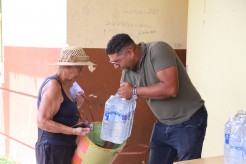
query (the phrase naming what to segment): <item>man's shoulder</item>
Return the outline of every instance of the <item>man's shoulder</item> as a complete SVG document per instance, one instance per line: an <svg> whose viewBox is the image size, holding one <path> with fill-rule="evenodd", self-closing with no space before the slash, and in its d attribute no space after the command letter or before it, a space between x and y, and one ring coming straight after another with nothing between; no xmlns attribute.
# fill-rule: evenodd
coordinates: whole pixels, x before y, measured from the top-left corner
<svg viewBox="0 0 246 164"><path fill-rule="evenodd" d="M153 42L149 42L145 44L149 46L147 47L152 47L150 48L155 47L169 47L171 46L167 43L163 41L151 41Z"/></svg>

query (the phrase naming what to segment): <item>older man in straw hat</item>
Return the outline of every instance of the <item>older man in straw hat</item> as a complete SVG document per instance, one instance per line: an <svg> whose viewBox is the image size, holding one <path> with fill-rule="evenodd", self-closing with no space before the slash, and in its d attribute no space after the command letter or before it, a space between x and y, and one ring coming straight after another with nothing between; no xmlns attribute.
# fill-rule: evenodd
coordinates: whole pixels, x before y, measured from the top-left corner
<svg viewBox="0 0 246 164"><path fill-rule="evenodd" d="M86 54L82 48L73 46L71 47L67 47L62 49L59 57L58 63L53 64L59 66L58 70L51 76L47 77L44 81L40 88L38 96L38 113L37 117L38 131L38 139L35 147L37 164L45 164L49 163L56 164L70 164L73 155L76 148L76 139L78 135L86 135L90 132L90 128L71 128L79 121L78 112L78 108L81 107L85 100L85 96L82 92L76 94L76 101L73 101L70 91L70 89L78 76L80 76L82 71L83 66L88 66L89 68L93 68L95 64L91 62Z"/></svg>

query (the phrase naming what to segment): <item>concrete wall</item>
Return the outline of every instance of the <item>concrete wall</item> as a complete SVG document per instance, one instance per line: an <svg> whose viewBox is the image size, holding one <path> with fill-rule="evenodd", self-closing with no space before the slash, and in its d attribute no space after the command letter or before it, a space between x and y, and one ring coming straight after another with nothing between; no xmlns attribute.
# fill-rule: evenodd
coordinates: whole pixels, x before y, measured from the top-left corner
<svg viewBox="0 0 246 164"><path fill-rule="evenodd" d="M240 109L246 110L245 96L246 88L246 68L245 64L246 58L246 48L245 44L246 32L246 21L245 23L246 15L246 0L189 0L189 4L187 52L187 60L188 72L195 85L200 92L206 103L209 115L208 120L208 126L207 133L204 145L203 155L204 157L209 156L222 155L223 153L224 134L223 128L226 121Z"/></svg>
<svg viewBox="0 0 246 164"><path fill-rule="evenodd" d="M89 21L90 32L87 31L88 27L80 26L82 22L77 22L72 12L76 11L81 12L86 12L88 10L97 12L101 15L101 10L95 10L91 5L86 9L81 7L86 6L97 1L86 0L82 1L73 1L57 0L53 1L45 0L41 1L25 0L21 1L15 0L2 0L3 41L4 69L4 74L3 81L0 85L0 155L6 155L15 160L25 164L31 164L35 163L35 157L34 148L37 136L36 115L37 111L36 104L38 89L44 77L48 76L55 71L56 67L48 65L55 62L59 54L60 48L69 45L79 45L85 48L92 61L95 61L97 68L91 75L86 69L83 76L78 82L88 94L98 95L97 99L91 99L94 118L94 120L98 121L102 120L102 115L104 104L110 94L114 94L119 84L120 71L114 71L114 68L109 64L107 56L104 53L104 48L109 37L96 35L105 39L100 41L90 36L95 36L94 30L100 32L101 26L91 26L91 22ZM181 52L181 56L185 58L187 19L187 14L188 0L167 0L165 1L156 1L155 6L149 7L153 2L142 1L134 6L132 0L125 4L128 11L135 12L133 21L138 18L136 12L154 11L158 13L156 19L152 20L148 20L152 22L153 26L149 29L144 28L144 32L137 33L134 37L139 42L143 37L143 41L150 41L150 38L160 40L158 33L163 39L171 44ZM143 100L139 100L130 144L144 143L148 145L148 142L154 120L154 117ZM147 162L148 154L140 156L131 156L119 157L115 163L124 163L126 159L129 163L139 163L143 161ZM118 9L122 6L111 6L107 11L107 5L103 4L109 15L114 13L114 8ZM161 22L166 28L155 30L156 26ZM160 18L161 9L165 9L165 19ZM114 32L122 32L122 28L114 28ZM87 111L84 116L92 119ZM147 22L147 20L143 19L137 23ZM128 28L126 32L135 33ZM89 44L91 39L96 44ZM88 42L83 42L86 37ZM122 15L124 17L123 11L120 10ZM160 3L160 7L155 7ZM73 30L73 26L78 27ZM145 33L150 31L155 33ZM141 6L145 7L142 11Z"/></svg>
<svg viewBox="0 0 246 164"><path fill-rule="evenodd" d="M113 35L117 33L127 33L131 35L136 42L144 41L161 40L168 42L174 49L186 49L187 22L188 4L188 0L153 0L155 1L129 0L120 1L110 0L105 1L97 0L83 0L85 1L77 0L68 1L68 40L69 44L78 44L90 48L105 48L107 42L111 37Z"/></svg>

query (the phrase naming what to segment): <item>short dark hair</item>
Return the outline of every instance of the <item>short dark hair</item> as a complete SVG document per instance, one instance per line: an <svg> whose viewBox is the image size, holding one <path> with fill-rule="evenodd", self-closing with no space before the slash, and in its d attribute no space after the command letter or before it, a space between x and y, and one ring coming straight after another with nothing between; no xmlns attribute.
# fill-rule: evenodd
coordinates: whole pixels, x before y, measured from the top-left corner
<svg viewBox="0 0 246 164"><path fill-rule="evenodd" d="M117 53L117 54L126 47L134 43L134 42L128 34L122 33L120 34L118 34L114 35L108 43L106 49L106 54L112 54Z"/></svg>

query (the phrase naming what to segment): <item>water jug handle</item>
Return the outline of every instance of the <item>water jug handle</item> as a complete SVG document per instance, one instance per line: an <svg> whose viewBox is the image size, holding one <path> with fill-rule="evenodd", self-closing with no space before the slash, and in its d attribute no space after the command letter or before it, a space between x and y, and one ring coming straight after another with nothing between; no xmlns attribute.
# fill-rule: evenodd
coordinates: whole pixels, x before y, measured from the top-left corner
<svg viewBox="0 0 246 164"><path fill-rule="evenodd" d="M144 154L148 152L149 152L149 146L144 144L137 144L139 145L125 146L123 150L126 150L128 148L137 147L141 147L146 148L146 150L137 152L125 152L119 151L121 152L115 152L115 154L120 155L139 155Z"/></svg>
<svg viewBox="0 0 246 164"><path fill-rule="evenodd" d="M120 96L117 92L114 96L121 98L121 99L122 100L126 100L126 98L122 98Z"/></svg>

